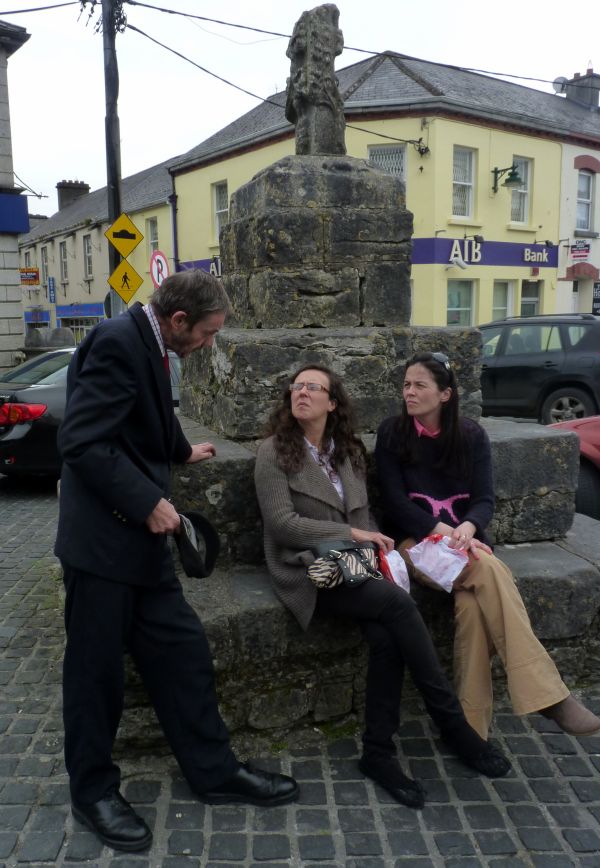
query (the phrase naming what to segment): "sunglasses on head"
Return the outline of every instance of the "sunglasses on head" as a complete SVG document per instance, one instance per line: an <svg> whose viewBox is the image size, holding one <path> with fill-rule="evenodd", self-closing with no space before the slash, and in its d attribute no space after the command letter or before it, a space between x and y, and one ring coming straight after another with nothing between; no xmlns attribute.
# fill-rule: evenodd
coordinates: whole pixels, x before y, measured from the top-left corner
<svg viewBox="0 0 600 868"><path fill-rule="evenodd" d="M443 353L439 352L432 352L431 355L432 359L433 359L444 367L448 371L452 370L448 356Z"/></svg>

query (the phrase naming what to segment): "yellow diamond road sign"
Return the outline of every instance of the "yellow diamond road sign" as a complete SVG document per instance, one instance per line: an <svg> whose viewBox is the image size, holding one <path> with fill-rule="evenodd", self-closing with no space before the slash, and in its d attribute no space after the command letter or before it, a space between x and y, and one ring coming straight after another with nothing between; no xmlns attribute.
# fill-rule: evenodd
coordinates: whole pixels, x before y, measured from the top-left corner
<svg viewBox="0 0 600 868"><path fill-rule="evenodd" d="M143 283L143 279L131 265L123 259L108 279L108 282L112 288L122 299L127 304Z"/></svg>
<svg viewBox="0 0 600 868"><path fill-rule="evenodd" d="M105 235L109 241L123 257L127 257L137 246L142 241L143 236L126 213L122 213L106 231Z"/></svg>

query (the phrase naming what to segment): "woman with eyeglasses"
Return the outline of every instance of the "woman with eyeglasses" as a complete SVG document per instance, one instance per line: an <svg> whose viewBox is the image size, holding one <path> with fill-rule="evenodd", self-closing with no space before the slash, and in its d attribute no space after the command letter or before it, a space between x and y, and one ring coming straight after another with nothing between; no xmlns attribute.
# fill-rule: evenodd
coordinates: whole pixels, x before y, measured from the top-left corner
<svg viewBox="0 0 600 868"><path fill-rule="evenodd" d="M562 680L552 660L534 634L522 600L509 568L493 555L485 532L493 514L494 500L490 443L484 430L477 422L460 416L457 383L449 360L443 353L419 353L406 363L403 387L403 413L384 421L378 431L375 455L385 518L383 525L399 545L412 577L427 584L432 583L414 568L405 550L432 533L450 536L452 546L468 554L468 563L453 584L455 628L454 645L454 677L456 689L467 719L483 738L487 738L492 718L493 699L490 660L497 652L506 670L508 691L516 715L538 712L555 721L567 734L588 735L600 731L600 719L576 700Z"/></svg>
<svg viewBox="0 0 600 868"><path fill-rule="evenodd" d="M357 621L369 645L363 753L359 765L362 772L390 792L397 801L414 808L424 805L424 792L420 784L404 775L397 759L393 738L398 729L403 673L406 664L430 714L440 730L443 739L465 764L492 778L506 774L511 765L499 751L483 740L467 722L458 700L440 666L430 635L410 595L394 584L373 577L355 588L343 585L320 591L307 577L307 567L315 560L310 548L321 542L352 538L358 542L371 542L389 552L394 540L378 531L370 517L365 480L365 447L354 432L351 404L339 377L329 369L315 364L300 369L291 379L269 420L267 438L260 445L256 459L255 483L264 525L265 556L277 596L306 631L315 613Z"/></svg>

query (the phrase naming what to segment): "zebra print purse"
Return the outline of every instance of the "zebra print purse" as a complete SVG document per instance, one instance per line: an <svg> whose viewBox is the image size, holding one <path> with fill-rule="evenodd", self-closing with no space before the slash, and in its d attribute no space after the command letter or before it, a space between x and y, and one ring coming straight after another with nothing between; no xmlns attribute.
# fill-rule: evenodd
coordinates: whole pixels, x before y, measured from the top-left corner
<svg viewBox="0 0 600 868"><path fill-rule="evenodd" d="M319 589L331 589L343 583L351 587L357 586L365 582L369 578L382 579L384 575L378 570L377 555L377 548L374 543L369 542L360 544L352 540L338 540L318 544L311 548L316 557L314 562L308 567L307 574L311 582Z"/></svg>

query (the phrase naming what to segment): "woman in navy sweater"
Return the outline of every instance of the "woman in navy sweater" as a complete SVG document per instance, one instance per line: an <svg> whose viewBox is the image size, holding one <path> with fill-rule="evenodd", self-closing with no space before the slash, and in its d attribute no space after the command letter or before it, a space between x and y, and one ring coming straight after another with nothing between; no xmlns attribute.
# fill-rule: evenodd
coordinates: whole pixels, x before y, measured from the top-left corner
<svg viewBox="0 0 600 868"><path fill-rule="evenodd" d="M443 353L418 353L407 362L403 387L404 413L387 419L379 427L375 454L385 516L385 530L399 544L414 579L425 580L412 565L405 549L432 533L441 533L451 538L451 545L469 555L468 563L453 585L455 615L454 674L457 692L470 725L486 739L492 719L492 685L490 657L497 652L505 668L509 694L516 714L541 713L554 720L567 733L584 736L600 731L600 719L576 700L562 680L552 660L534 634L522 600L509 569L492 554L485 532L493 513L494 500L490 446L486 432L475 422L460 416L456 379L448 359Z"/></svg>

